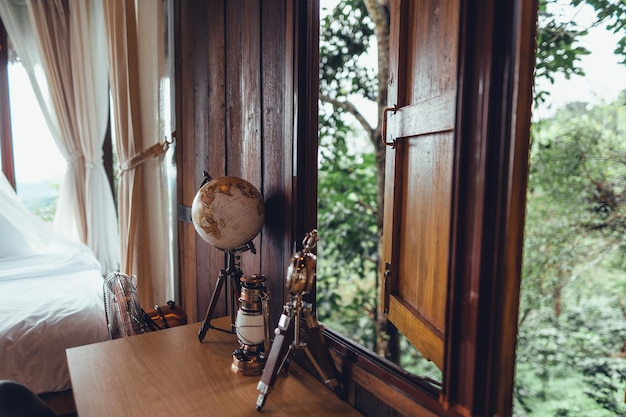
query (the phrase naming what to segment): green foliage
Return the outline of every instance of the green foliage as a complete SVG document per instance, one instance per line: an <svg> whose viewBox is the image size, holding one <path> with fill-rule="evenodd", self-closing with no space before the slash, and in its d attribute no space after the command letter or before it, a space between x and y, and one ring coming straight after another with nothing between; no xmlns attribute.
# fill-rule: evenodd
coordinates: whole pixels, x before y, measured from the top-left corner
<svg viewBox="0 0 626 417"><path fill-rule="evenodd" d="M433 362L426 359L405 337L401 337L399 341L401 354L400 357L400 361L399 365L406 371L416 375L429 377L433 381L441 382L443 377L441 371Z"/></svg>
<svg viewBox="0 0 626 417"><path fill-rule="evenodd" d="M554 119L534 125L528 188L524 273L524 292L529 298L522 298L522 310L537 306L529 301L530 297L553 297L576 266L589 262L607 252L607 248L625 244L623 237L626 226L626 195L624 187L626 176L626 145L623 138L626 131L626 111L619 101L613 105L582 112L579 106L572 106L558 112Z"/></svg>
<svg viewBox="0 0 626 417"><path fill-rule="evenodd" d="M322 93L332 98L347 97L354 94L359 95L372 101L377 100L377 92L376 73L374 69L365 65L361 59L367 52L374 35L374 25L366 9L363 1L357 0L341 0L331 12L322 19L320 30L320 89Z"/></svg>
<svg viewBox="0 0 626 417"><path fill-rule="evenodd" d="M580 57L588 54L591 52L580 45L580 40L588 34L588 28L606 23L608 30L621 35L614 51L616 55L622 57L622 63L626 65L626 3L622 0L572 0L564 2L553 0L540 0L537 33L537 42L535 80L542 79L554 83L556 74L562 74L567 79L574 75L585 75L580 65ZM578 10L584 7L589 7L593 8L596 18L590 27L581 27L575 24L563 11L574 8ZM535 102L544 102L549 95L547 91L535 89Z"/></svg>
<svg viewBox="0 0 626 417"><path fill-rule="evenodd" d="M548 11L544 0L542 6L537 29L537 50L535 74L535 78L544 78L553 83L555 79L554 74L561 73L568 79L573 75L584 75L583 71L577 66L580 60L580 56L589 54L591 52L583 47L577 45L578 38L587 34L586 29L578 28L571 22L566 22L562 21L561 17Z"/></svg>
<svg viewBox="0 0 626 417"><path fill-rule="evenodd" d="M626 415L626 406L623 404L621 396L622 389L626 380L626 363L623 359L607 358L591 358L581 363L584 377L584 381L588 387L585 391L586 394L597 402L602 408L611 412L615 415Z"/></svg>
<svg viewBox="0 0 626 417"><path fill-rule="evenodd" d="M528 193L522 287L520 308L515 395L515 415L567 416L605 416L626 415L626 407L623 403L626 361L621 356L626 338L626 315L623 308L626 285L626 269L623 261L626 239L624 234L626 194L624 189L626 177L626 93L615 103L590 109L579 102L558 111L554 118L534 125Z"/></svg>
<svg viewBox="0 0 626 417"><path fill-rule="evenodd" d="M540 311L529 321L529 325L521 327L518 339L517 377L515 388L516 412L517 416L530 415L542 416L559 415L592 415L605 416L626 415L626 407L623 403L625 360L612 354L618 352L626 334L626 323L615 299L582 299L577 306L572 299L569 304L573 304L559 320L555 320L548 310Z"/></svg>
<svg viewBox="0 0 626 417"><path fill-rule="evenodd" d="M60 183L53 183L49 184L51 188L56 190L56 194L53 198L49 197L36 199L32 199L24 203L28 209L41 219L46 222L52 223L55 217L58 200L60 189Z"/></svg>
<svg viewBox="0 0 626 417"><path fill-rule="evenodd" d="M43 207L39 207L35 210L35 214L43 220L47 222L52 223L54 219L56 212L56 207L57 203L56 199L48 205Z"/></svg>
<svg viewBox="0 0 626 417"><path fill-rule="evenodd" d="M347 129L338 129L333 136L321 135L322 144L318 182L318 228L321 236L318 245L317 313L320 320L372 349L375 343L376 283L377 234L376 227L376 174L373 168L373 153L350 153L348 147L349 138Z"/></svg>
<svg viewBox="0 0 626 417"><path fill-rule="evenodd" d="M320 106L319 134L318 210L318 227L320 234L317 253L317 315L327 326L346 335L371 349L375 349L377 296L376 278L378 236L376 226L377 202L376 198L377 186L374 154L367 135L356 129L342 107L325 104ZM374 34L374 26L362 0L342 0L322 18L320 32L320 94L334 100L346 101L351 96L357 95L372 100L377 97L376 71L364 64L362 57L367 54Z"/></svg>
<svg viewBox="0 0 626 417"><path fill-rule="evenodd" d="M593 7L597 17L597 22L603 22L607 24L607 28L614 33L621 33L622 37L619 39L614 51L615 55L622 57L622 63L626 65L626 2L622 0L572 0L572 5L578 5L582 3L585 3Z"/></svg>

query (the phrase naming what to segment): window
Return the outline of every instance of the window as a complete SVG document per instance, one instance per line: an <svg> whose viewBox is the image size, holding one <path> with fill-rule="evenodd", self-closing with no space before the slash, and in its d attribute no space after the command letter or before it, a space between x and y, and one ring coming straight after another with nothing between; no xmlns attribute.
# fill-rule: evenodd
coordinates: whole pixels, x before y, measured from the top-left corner
<svg viewBox="0 0 626 417"><path fill-rule="evenodd" d="M26 73L7 38L4 27L0 25L0 39L6 47L0 63L4 69L0 73L2 85L7 85L8 91L3 91L2 104L7 107L3 110L1 143L0 150L2 157L2 168L10 182L15 182L17 192L28 208L47 221L53 221L60 184L65 174L66 162L57 147L45 121ZM113 184L113 152L109 128L103 147L104 153L104 165L111 184Z"/></svg>
<svg viewBox="0 0 626 417"><path fill-rule="evenodd" d="M389 317L413 342L443 370L442 386L439 395L425 395L426 388L419 382L413 390L400 375L396 387L403 386L408 397L439 413L444 413L433 401L454 414L456 410L465 415L510 415L511 407L517 307L518 303L532 76L536 3L471 5L467 2L411 2L391 1L390 65L388 105L398 105L389 115L387 141L403 141L387 151L383 265L388 264L389 287ZM376 374L381 378L395 379L393 370ZM384 396L384 388L375 387L375 394Z"/></svg>
<svg viewBox="0 0 626 417"><path fill-rule="evenodd" d="M379 226L382 222L382 207L379 211L383 190L383 172L385 149L380 143L380 132L378 108L387 104L387 84L381 80L388 71L384 65L378 70L378 54L383 61L388 61L389 49L378 46L376 34L388 30L389 21L377 19L375 13L367 10L364 2L356 2L349 6L342 2L329 0L321 2L320 55L320 99L318 197L318 225L322 237L318 245L317 314L325 325L400 365L409 372L441 382L441 371L427 359L385 318L379 294L382 280L379 249Z"/></svg>
<svg viewBox="0 0 626 417"><path fill-rule="evenodd" d="M66 163L59 151L49 131L25 71L18 59L14 59L9 65L9 84L14 160L17 193L28 208L48 222L53 220L60 186L66 169Z"/></svg>

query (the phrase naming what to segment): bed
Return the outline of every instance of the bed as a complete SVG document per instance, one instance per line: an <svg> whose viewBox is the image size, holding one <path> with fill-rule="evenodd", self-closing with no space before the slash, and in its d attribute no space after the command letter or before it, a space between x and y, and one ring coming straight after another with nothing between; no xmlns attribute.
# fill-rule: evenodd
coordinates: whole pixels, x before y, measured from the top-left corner
<svg viewBox="0 0 626 417"><path fill-rule="evenodd" d="M67 348L108 340L108 334L103 299L103 278L100 265L88 248L55 235L48 224L40 220L24 207L4 176L0 174L0 379L9 379L23 384L38 394L64 391L71 388L65 353Z"/></svg>

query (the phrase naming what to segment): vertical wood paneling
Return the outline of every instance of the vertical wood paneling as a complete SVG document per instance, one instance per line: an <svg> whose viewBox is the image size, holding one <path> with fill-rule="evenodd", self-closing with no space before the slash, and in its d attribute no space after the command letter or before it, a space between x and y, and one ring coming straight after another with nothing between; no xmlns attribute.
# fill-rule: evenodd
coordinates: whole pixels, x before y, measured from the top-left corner
<svg viewBox="0 0 626 417"><path fill-rule="evenodd" d="M451 169L453 150L453 137L451 131L433 135L421 136L414 139L406 139L406 151L408 163L404 164L405 169L403 189L405 205L411 208L411 212L404 211L401 221L404 227L401 233L400 247L414 249L401 264L400 275L414 278L401 280L396 291L405 301L425 315L439 331L443 332L445 328L445 313L446 285L433 285L432 281L445 284L447 280L451 194Z"/></svg>
<svg viewBox="0 0 626 417"><path fill-rule="evenodd" d="M396 168L396 158L401 161L404 147L394 149L387 147L386 152L385 179L394 179L394 181L385 181L384 196L384 211L383 236L391 236L391 238L383 239L382 246L381 272L385 278L387 287L382 293L379 301L386 311L389 307L389 293L397 291L397 282L398 268L392 269L387 274L386 265L397 265L399 253L392 251L398 245L399 235L392 233L399 214L393 204L387 203L395 200L401 188L402 175ZM400 51L409 49L407 44L409 37L400 37L400 28L406 26L402 19L406 19L408 15L408 2L399 0L392 0L390 7L390 41L389 58L390 70L387 102L389 106L400 106L406 104L405 90L398 88L400 81L405 79L404 69L406 68L405 61L407 54L400 54Z"/></svg>
<svg viewBox="0 0 626 417"><path fill-rule="evenodd" d="M196 187L194 182L186 180L195 171L194 132L195 106L188 92L193 91L194 71L193 31L185 30L190 23L187 17L192 13L189 2L176 2L177 14L175 18L176 44L175 80L176 86L176 153L178 174L177 183L177 203L190 206ZM179 246L180 290L181 304L185 309L190 320L194 320L197 316L196 261L196 233L192 225L179 220Z"/></svg>
<svg viewBox="0 0 626 417"><path fill-rule="evenodd" d="M420 101L441 95L450 89L450 86L456 84L456 74L449 71L450 66L456 67L458 51L458 38L457 34L446 29L458 25L459 5L459 0L421 0L411 2L411 20L421 22L414 27L415 33L411 38L411 45L409 62L410 68L414 68L415 81L410 80L408 93L412 102Z"/></svg>
<svg viewBox="0 0 626 417"><path fill-rule="evenodd" d="M257 185L261 184L261 167L262 163L261 152L261 121L262 117L261 96L265 91L261 92L261 73L262 69L261 54L261 44L265 41L261 35L261 1L254 1L245 3L245 13L241 13L241 44L242 48L241 61L241 81L242 89L240 101L243 130L241 140L241 154L240 158L242 162L241 176Z"/></svg>
<svg viewBox="0 0 626 417"><path fill-rule="evenodd" d="M294 97L295 133L294 142L293 190L291 212L293 217L292 232L292 246L294 242L298 250L302 248L302 241L306 234L317 226L317 190L318 166L317 162L318 148L318 105L319 83L319 5L317 1L307 1L301 0L296 2L296 24L294 33L296 45L294 59ZM304 297L315 306L315 289L309 294ZM320 231L320 238L323 238L323 231Z"/></svg>
<svg viewBox="0 0 626 417"><path fill-rule="evenodd" d="M208 77L208 84L199 89L195 90L195 94L203 97L199 100L206 100L201 108L208 122L206 131L196 132L196 143L202 143L201 147L196 144L196 154L198 159L195 176L199 186L202 172L206 170L213 179L226 175L225 118L225 57L226 51L224 34L225 28L225 13L223 0L211 0L207 5L204 21L207 32L207 41L198 51L198 55L207 54L204 67L199 70L203 73L202 77ZM205 269L198 276L198 319L203 320L209 305L211 296L214 290L219 272L225 265L224 253L204 242L198 235L198 249L205 260ZM227 314L226 308L225 297L220 297L215 316Z"/></svg>
<svg viewBox="0 0 626 417"><path fill-rule="evenodd" d="M242 67L243 54L245 53L242 41L242 26L243 0L225 1L226 19L225 25L226 45L226 52L225 56L226 68L226 126L225 130L226 134L225 148L226 154L226 167L228 175L241 176L243 163L242 159L244 131L243 109L242 102L244 94L243 87L243 74L246 69Z"/></svg>
<svg viewBox="0 0 626 417"><path fill-rule="evenodd" d="M403 132L399 137L387 137L385 141L396 140L396 146L391 159L395 170L386 179L388 185L385 214L385 224L393 223L383 231L383 240L392 252L386 252L383 261L391 264L388 318L421 352L441 369L443 365L444 349L443 339L445 334L451 197L452 193L453 139L455 104L446 97L456 97L457 52L455 40L458 36L459 0L417 0L406 4L408 18L397 17L400 32L393 46L399 49L392 65L399 65L402 58L408 65L403 69L390 68L405 78L396 78L390 90L398 90L397 95L403 94L407 101L397 101L399 115L388 116L388 135ZM447 105L435 105L439 101Z"/></svg>
<svg viewBox="0 0 626 417"><path fill-rule="evenodd" d="M226 59L227 52L225 35L225 2L221 0L212 0L209 5L209 10L206 22L208 29L208 38L205 46L208 56L207 65L204 70L208 75L208 89L206 93L208 101L203 109L208 115L208 122L209 128L205 136L199 138L207 145L203 152L198 153L198 157L205 156L207 164L204 168L214 179L226 175L226 90ZM196 93L202 95L202 90ZM217 261L221 262L221 258Z"/></svg>
<svg viewBox="0 0 626 417"><path fill-rule="evenodd" d="M185 204L190 206L203 178L202 172L207 169L208 159L208 142L209 126L206 111L208 104L208 94L195 94L187 99L194 104L195 113L193 131L194 162L193 169L188 172L186 183L191 189ZM193 91L200 92L208 92L209 87L207 70L208 62L205 51L208 40L208 29L213 22L207 21L209 3L204 2L191 16L194 30L193 43ZM212 287L211 272L211 264L208 257L209 245L195 233L196 267L197 315L199 319L206 309L205 297ZM196 230L192 228L192 233Z"/></svg>
<svg viewBox="0 0 626 417"><path fill-rule="evenodd" d="M260 191L263 187L261 141L261 125L262 117L261 98L265 93L261 88L261 47L263 40L261 33L261 1L249 1L244 3L245 11L240 14L241 34L241 81L242 89L239 103L242 117L241 124L243 128L240 140L241 145L239 158L241 165L239 176L254 184ZM261 238L259 234L253 241L257 249L256 255L250 252L243 253L241 259L241 268L245 275L260 273L261 262L259 254Z"/></svg>
<svg viewBox="0 0 626 417"><path fill-rule="evenodd" d="M317 124L303 124L311 118L301 119L299 129L295 118L294 47L294 3L276 0L253 1L235 1L213 0L206 2L196 2L189 0L178 3L177 123L179 127L178 160L179 204L190 207L202 179L202 171L206 170L214 178L225 175L239 176L253 183L263 194L266 203L265 224L262 231L254 240L257 253L246 252L241 255L240 264L243 274L262 273L268 276L273 314L277 320L284 303L284 276L294 236L291 211L296 207L293 197L293 179L295 175L294 136L296 130L316 132ZM190 318L203 320L220 269L225 266L224 253L210 246L199 237L191 224L180 222L181 295ZM224 301L226 295L224 290L215 315L227 314ZM302 134L316 146L316 135Z"/></svg>
<svg viewBox="0 0 626 417"><path fill-rule="evenodd" d="M261 99L262 127L262 167L263 187L261 191L265 198L266 219L261 238L262 244L259 253L263 274L268 278L267 285L271 295L270 302L272 311L279 312L284 302L285 288L283 278L287 264L284 233L289 216L285 204L289 200L291 175L291 158L285 157L290 154L291 148L287 142L291 140L292 112L291 106L293 94L293 89L287 73L291 48L288 44L290 25L286 22L293 22L292 17L286 19L291 10L284 7L285 2L278 0L264 0L261 12L261 76L263 92ZM289 174L286 181L286 171Z"/></svg>

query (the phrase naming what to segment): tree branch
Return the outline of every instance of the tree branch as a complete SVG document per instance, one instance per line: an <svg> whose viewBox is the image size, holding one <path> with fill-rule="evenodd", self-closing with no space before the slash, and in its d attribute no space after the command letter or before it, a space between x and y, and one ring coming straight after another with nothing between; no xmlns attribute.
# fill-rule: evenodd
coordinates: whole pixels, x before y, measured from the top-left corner
<svg viewBox="0 0 626 417"><path fill-rule="evenodd" d="M319 99L323 102L328 103L332 105L336 108L340 108L355 117L359 123L368 134L370 137L374 129L372 128L366 119L353 103L346 101L334 99L328 96L320 94Z"/></svg>
<svg viewBox="0 0 626 417"><path fill-rule="evenodd" d="M365 0L364 2L367 10L375 24L377 27L384 19L388 20L388 16L383 13L383 8L389 8L388 0L380 0L382 1L374 0Z"/></svg>

